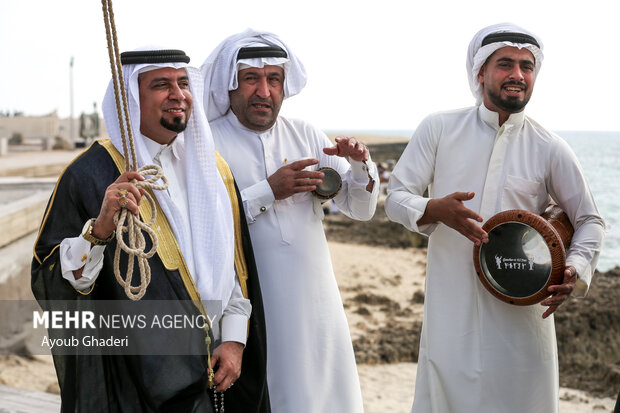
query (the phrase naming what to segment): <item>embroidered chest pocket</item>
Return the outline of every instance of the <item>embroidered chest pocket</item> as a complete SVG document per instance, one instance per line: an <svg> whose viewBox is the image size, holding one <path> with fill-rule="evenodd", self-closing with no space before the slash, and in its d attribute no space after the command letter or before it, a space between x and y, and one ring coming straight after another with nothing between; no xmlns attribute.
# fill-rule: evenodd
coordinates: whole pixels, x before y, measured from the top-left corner
<svg viewBox="0 0 620 413"><path fill-rule="evenodd" d="M502 194L502 210L513 209L522 209L541 214L549 201L549 196L546 190L544 183L535 181L531 181L517 176L507 175Z"/></svg>

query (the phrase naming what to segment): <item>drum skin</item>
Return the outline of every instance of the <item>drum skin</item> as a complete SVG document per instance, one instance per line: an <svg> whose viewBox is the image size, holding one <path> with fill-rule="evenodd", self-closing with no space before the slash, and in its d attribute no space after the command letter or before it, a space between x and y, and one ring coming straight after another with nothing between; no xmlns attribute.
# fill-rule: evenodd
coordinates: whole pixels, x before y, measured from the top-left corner
<svg viewBox="0 0 620 413"><path fill-rule="evenodd" d="M525 210L509 210L501 212L490 218L482 227L489 235L489 243L474 247L473 255L477 276L488 291L497 298L507 303L517 305L530 305L538 303L550 295L547 290L549 286L562 283L566 259L566 250L570 244L573 233L573 228L566 214L557 205L550 205L541 216ZM524 240L520 245L515 245L515 236L523 241L530 230L535 230L534 234L529 234L528 239L544 241L543 251L535 252L545 262L538 265L536 259L527 256ZM533 270L538 267L538 280L528 275L528 270ZM515 248L502 246L501 237L508 238L502 241L510 241ZM505 258L503 253L499 254L502 248L506 248L508 255L515 258ZM501 273L508 271L502 265L511 267L508 276ZM490 250L494 254L493 261L486 255ZM531 285L520 285L516 288L509 288L523 282ZM543 276L542 283L540 276L541 270Z"/></svg>
<svg viewBox="0 0 620 413"><path fill-rule="evenodd" d="M317 186L313 193L319 198L323 200L328 200L336 196L340 190L342 185L342 179L337 171L332 168L326 167L322 167L317 170L324 173L324 177L321 184Z"/></svg>

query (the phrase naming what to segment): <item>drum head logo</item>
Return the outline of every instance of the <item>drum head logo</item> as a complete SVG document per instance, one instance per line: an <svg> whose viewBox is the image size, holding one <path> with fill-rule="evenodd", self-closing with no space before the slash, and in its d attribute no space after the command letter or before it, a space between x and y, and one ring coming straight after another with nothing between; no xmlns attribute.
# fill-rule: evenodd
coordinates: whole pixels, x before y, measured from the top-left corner
<svg viewBox="0 0 620 413"><path fill-rule="evenodd" d="M545 285L551 273L551 254L542 236L529 225L518 222L507 222L494 227L489 233L489 242L480 248L480 262L484 276L493 287L503 294L513 297L528 297L540 291Z"/></svg>
<svg viewBox="0 0 620 413"><path fill-rule="evenodd" d="M527 259L519 258L505 258L499 255L495 255L495 259L497 267L497 270L508 269L517 269L533 271L534 269L534 260L531 256Z"/></svg>

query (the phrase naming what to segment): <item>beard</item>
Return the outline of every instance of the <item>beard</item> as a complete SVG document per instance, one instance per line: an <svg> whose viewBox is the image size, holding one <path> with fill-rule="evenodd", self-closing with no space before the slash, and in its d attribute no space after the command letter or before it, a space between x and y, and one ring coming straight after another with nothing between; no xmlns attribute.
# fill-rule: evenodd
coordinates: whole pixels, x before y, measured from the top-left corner
<svg viewBox="0 0 620 413"><path fill-rule="evenodd" d="M507 82L501 87L512 85L524 87L525 95L523 101L516 97L502 98L500 95L501 89L499 93L496 93L492 90L487 90L487 95L490 101L498 108L508 113L517 113L521 111L528 103L530 99L531 95L527 95L527 88L524 84L517 82Z"/></svg>
<svg viewBox="0 0 620 413"><path fill-rule="evenodd" d="M187 126L187 122L183 122L182 117L175 117L172 122L168 122L167 120L162 117L160 120L160 124L165 128L174 132L175 132L179 133L184 131L185 130Z"/></svg>

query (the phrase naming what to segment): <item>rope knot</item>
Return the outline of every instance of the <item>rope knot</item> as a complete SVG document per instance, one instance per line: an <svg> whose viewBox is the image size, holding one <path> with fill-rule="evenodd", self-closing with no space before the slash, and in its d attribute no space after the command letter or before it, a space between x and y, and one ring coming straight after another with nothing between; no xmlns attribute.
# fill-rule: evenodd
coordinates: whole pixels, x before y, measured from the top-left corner
<svg viewBox="0 0 620 413"><path fill-rule="evenodd" d="M152 227L156 218L156 205L150 190L165 190L169 185L161 167L157 165L146 165L137 170L145 179L141 181L133 180L132 182L138 187L145 190L144 195L151 208L151 219L146 223L142 222L139 217L129 213L125 207L115 213L114 220L117 234L128 233L128 244L122 236L117 236L117 246L114 258L114 275L130 300L140 300L144 295L151 279L151 271L147 260L156 253L158 246L158 240L156 232ZM128 264L126 278L122 277L120 273L120 250L128 254ZM133 274L134 262L137 258L141 278L139 286L132 286L131 283ZM148 233L152 240L152 248L146 253L146 240L142 231ZM156 184L160 179L164 183Z"/></svg>

